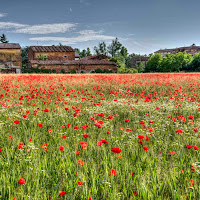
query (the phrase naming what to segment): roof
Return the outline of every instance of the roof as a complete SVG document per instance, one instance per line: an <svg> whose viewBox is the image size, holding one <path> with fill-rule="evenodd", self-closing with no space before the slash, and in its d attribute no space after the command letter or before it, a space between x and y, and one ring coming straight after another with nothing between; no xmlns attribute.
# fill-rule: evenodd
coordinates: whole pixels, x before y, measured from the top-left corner
<svg viewBox="0 0 200 200"><path fill-rule="evenodd" d="M17 43L0 43L0 49L19 49L22 47Z"/></svg>
<svg viewBox="0 0 200 200"><path fill-rule="evenodd" d="M191 45L191 46L186 47L182 47L170 49L162 49L155 52L156 53L167 52L176 51L174 50L181 51L190 50L195 49L199 49L200 51L200 46Z"/></svg>
<svg viewBox="0 0 200 200"><path fill-rule="evenodd" d="M70 46L30 46L30 49L35 52L74 52L74 49Z"/></svg>
<svg viewBox="0 0 200 200"><path fill-rule="evenodd" d="M80 58L80 56L75 50L75 58Z"/></svg>

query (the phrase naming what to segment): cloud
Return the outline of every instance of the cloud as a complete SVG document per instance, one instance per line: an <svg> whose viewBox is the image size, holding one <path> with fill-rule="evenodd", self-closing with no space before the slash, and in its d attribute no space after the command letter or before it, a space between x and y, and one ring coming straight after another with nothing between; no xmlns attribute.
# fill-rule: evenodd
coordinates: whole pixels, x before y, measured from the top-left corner
<svg viewBox="0 0 200 200"><path fill-rule="evenodd" d="M9 22L0 22L0 29L9 29L16 28L14 29L21 28L28 26L28 25L21 24L17 23Z"/></svg>
<svg viewBox="0 0 200 200"><path fill-rule="evenodd" d="M75 28L76 24L68 23L61 23L49 24L33 25L29 25L16 23L10 22L0 22L0 30L3 29L13 29L12 32L16 33L33 34L42 34L59 33L64 33Z"/></svg>
<svg viewBox="0 0 200 200"><path fill-rule="evenodd" d="M90 6L92 4L88 1L90 0L80 0L80 3L86 6Z"/></svg>
<svg viewBox="0 0 200 200"><path fill-rule="evenodd" d="M81 31L80 31L78 36L76 37L39 37L29 38L29 40L36 41L51 41L62 42L64 44L75 44L77 43L90 41L95 40L112 40L116 38L112 36L108 36L106 35L100 34L101 30L100 32L96 32L92 30L83 30Z"/></svg>
<svg viewBox="0 0 200 200"><path fill-rule="evenodd" d="M0 13L0 17L5 17L7 14L8 13Z"/></svg>
<svg viewBox="0 0 200 200"><path fill-rule="evenodd" d="M45 24L29 26L15 30L16 33L34 34L41 34L58 33L64 33L72 29L76 26L75 24L65 23L58 23L56 24Z"/></svg>

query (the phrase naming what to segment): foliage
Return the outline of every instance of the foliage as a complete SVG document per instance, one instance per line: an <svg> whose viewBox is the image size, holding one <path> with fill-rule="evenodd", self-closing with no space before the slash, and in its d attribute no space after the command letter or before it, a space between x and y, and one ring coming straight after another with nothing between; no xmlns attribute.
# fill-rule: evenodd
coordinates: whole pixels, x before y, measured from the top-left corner
<svg viewBox="0 0 200 200"><path fill-rule="evenodd" d="M193 71L200 72L200 53L194 55L192 60L190 62L187 67L184 68L187 69L189 71Z"/></svg>
<svg viewBox="0 0 200 200"><path fill-rule="evenodd" d="M99 68L95 70L90 73L112 73L112 70L107 70L105 69L103 70Z"/></svg>
<svg viewBox="0 0 200 200"><path fill-rule="evenodd" d="M145 68L141 61L136 65L138 72L139 73L145 72L144 71Z"/></svg>
<svg viewBox="0 0 200 200"><path fill-rule="evenodd" d="M133 68L124 67L120 67L117 69L117 73L123 74L128 73L129 74L138 73L138 70Z"/></svg>
<svg viewBox="0 0 200 200"><path fill-rule="evenodd" d="M21 49L21 53L22 65L24 65L28 66L28 54L29 46L25 46L27 47L22 47Z"/></svg>
<svg viewBox="0 0 200 200"><path fill-rule="evenodd" d="M121 50L122 45L119 41L117 37L114 41L113 39L112 42L107 48L108 53L113 57L115 57L117 53Z"/></svg>
<svg viewBox="0 0 200 200"><path fill-rule="evenodd" d="M43 55L38 55L37 58L37 60L43 60L43 61L47 60L47 56Z"/></svg>
<svg viewBox="0 0 200 200"><path fill-rule="evenodd" d="M7 39L5 34L2 34L2 36L0 36L0 39L1 43L8 43L9 41Z"/></svg>
<svg viewBox="0 0 200 200"><path fill-rule="evenodd" d="M99 54L107 55L108 54L106 44L103 40L103 42L101 42L97 45L99 46L95 46L94 49L96 55L101 55Z"/></svg>
<svg viewBox="0 0 200 200"><path fill-rule="evenodd" d="M126 59L128 56L128 51L126 47L122 46L120 51L120 55L121 55Z"/></svg>
<svg viewBox="0 0 200 200"><path fill-rule="evenodd" d="M159 70L159 68L163 58L161 54L159 53L154 54L156 55L151 56L149 60L148 60L145 68L145 72L158 72Z"/></svg>

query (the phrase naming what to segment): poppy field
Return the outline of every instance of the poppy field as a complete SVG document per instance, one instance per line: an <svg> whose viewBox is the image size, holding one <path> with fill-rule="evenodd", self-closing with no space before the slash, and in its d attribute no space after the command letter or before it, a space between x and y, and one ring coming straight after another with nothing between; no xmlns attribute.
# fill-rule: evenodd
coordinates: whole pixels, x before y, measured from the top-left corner
<svg viewBox="0 0 200 200"><path fill-rule="evenodd" d="M20 200L24 199L39 200L70 200L125 200L142 199L146 200L163 199L200 199L200 158L199 153L200 149L200 74L188 74L141 74L121 75L117 74L105 75L88 74L74 75L0 75L0 82L0 199L5 200Z"/></svg>

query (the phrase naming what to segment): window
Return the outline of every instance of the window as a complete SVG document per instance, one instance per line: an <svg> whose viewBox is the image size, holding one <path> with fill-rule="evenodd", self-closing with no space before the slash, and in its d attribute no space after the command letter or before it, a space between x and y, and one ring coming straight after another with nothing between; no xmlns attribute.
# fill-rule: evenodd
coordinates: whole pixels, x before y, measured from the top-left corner
<svg viewBox="0 0 200 200"><path fill-rule="evenodd" d="M67 58L67 56L65 55L62 57Z"/></svg>

